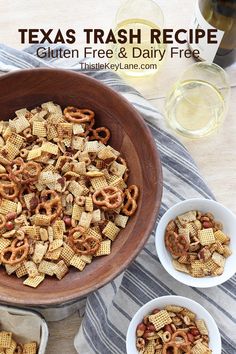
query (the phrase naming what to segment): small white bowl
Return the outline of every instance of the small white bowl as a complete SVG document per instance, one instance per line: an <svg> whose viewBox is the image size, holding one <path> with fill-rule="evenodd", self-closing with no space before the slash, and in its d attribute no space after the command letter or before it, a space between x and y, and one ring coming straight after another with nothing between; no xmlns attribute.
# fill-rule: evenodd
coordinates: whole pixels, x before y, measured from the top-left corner
<svg viewBox="0 0 236 354"><path fill-rule="evenodd" d="M156 308L162 309L167 305L176 305L181 306L187 308L193 312L197 314L197 319L203 319L205 322L209 332L209 344L210 348L214 354L221 354L221 337L217 326L213 318L206 309L196 302L188 298L183 297L179 296L164 296L152 300L147 303L140 308L133 317L129 325L126 338L126 348L127 354L138 354L136 347L136 329L139 323L141 323L144 317L150 313Z"/></svg>
<svg viewBox="0 0 236 354"><path fill-rule="evenodd" d="M221 204L213 200L195 198L180 202L171 207L162 217L159 222L156 231L155 240L156 250L160 261L167 272L177 280L189 286L201 288L206 288L216 286L223 283L233 276L235 272L236 254L236 216L231 211ZM195 278L187 274L176 270L172 264L173 258L166 248L164 239L166 227L169 221L186 212L192 210L196 210L204 212L210 212L214 215L215 219L223 224L223 230L231 239L229 246L233 254L226 259L224 271L222 275L218 276L208 276L201 278Z"/></svg>

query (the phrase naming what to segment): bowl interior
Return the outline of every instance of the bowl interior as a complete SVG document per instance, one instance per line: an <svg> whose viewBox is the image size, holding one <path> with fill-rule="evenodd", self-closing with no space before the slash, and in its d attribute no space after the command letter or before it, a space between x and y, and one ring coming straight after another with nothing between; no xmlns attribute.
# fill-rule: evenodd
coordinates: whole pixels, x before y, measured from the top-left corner
<svg viewBox="0 0 236 354"><path fill-rule="evenodd" d="M15 116L14 112L18 109L26 107L31 109L44 102L53 101L63 107L70 106L76 106L95 110L96 126L104 126L109 128L112 136L109 143L126 159L130 170L129 185L135 183L140 188L140 195L138 203L138 208L135 214L130 220L126 228L122 230L113 244L111 254L105 257L101 257L95 260L81 272L72 269L61 281L48 277L38 288L33 289L22 284L22 279L18 279L14 276L8 276L1 266L0 273L0 301L11 303L32 305L37 306L64 303L83 296L105 284L121 272L132 260L143 246L152 229L160 204L162 189L162 177L159 157L156 150L151 134L142 119L129 103L114 91L99 82L84 75L69 71L54 69L35 69L31 70L23 70L0 77L0 97L1 119L6 120ZM139 143L142 136L142 144ZM152 173L146 173L151 169Z"/></svg>
<svg viewBox="0 0 236 354"><path fill-rule="evenodd" d="M213 200L195 198L195 199L186 200L177 204L172 207L164 214L159 223L156 231L155 242L158 256L164 268L177 280L187 285L195 287L210 287L218 285L224 282L234 275L235 271L234 263L235 265L236 243L236 216L228 209L221 204ZM166 249L164 240L165 230L169 221L181 214L191 210L197 210L205 212L211 212L215 217L215 219L223 223L223 231L231 237L230 247L232 251L232 255L227 258L226 261L224 271L222 275L213 277L209 276L202 278L195 278L185 273L180 272L175 269L172 264L172 257L168 250Z"/></svg>
<svg viewBox="0 0 236 354"><path fill-rule="evenodd" d="M209 331L209 337L210 341L209 344L214 354L221 354L221 339L219 331L217 326L214 320L207 310L203 308L200 304L190 299L184 297L178 296L164 296L152 300L140 308L134 316L131 321L127 333L126 342L126 346L127 354L138 354L135 343L136 343L136 330L137 326L143 319L146 315L150 313L153 309L158 308L162 308L167 305L176 305L188 308L192 311L197 314L197 318L204 320Z"/></svg>

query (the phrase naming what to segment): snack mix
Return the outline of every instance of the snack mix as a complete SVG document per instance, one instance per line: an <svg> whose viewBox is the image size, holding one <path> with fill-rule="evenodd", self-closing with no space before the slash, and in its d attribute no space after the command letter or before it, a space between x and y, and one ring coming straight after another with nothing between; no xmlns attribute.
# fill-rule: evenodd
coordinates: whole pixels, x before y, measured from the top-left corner
<svg viewBox="0 0 236 354"><path fill-rule="evenodd" d="M219 222L215 220L214 216L210 213L203 213L199 211L190 211L182 215L177 216L175 220L171 220L166 227L165 236L165 243L166 247L174 259L173 264L176 270L186 273L194 277L216 276L223 274L226 259L232 253L229 247L230 239L223 231L223 225Z"/></svg>
<svg viewBox="0 0 236 354"><path fill-rule="evenodd" d="M6 331L0 331L0 354L37 354L37 343L35 342L30 342L23 344L17 342L19 341L14 340L12 332Z"/></svg>
<svg viewBox="0 0 236 354"><path fill-rule="evenodd" d="M110 129L103 127L94 128L95 120L93 110L67 107L62 111L60 106L50 101L32 110L22 109L17 111L15 119L0 122L0 261L9 275L15 273L17 277L27 276L23 284L36 288L44 279L46 275L62 279L72 266L81 271L96 257L111 254L111 246L121 229L125 228L128 220L136 211L139 191L136 185L127 186L129 171L125 159L121 157L119 152L107 144L110 137Z"/></svg>
<svg viewBox="0 0 236 354"><path fill-rule="evenodd" d="M136 345L137 349L140 354L183 354L181 353L190 354L211 354L212 352L209 347L209 341L208 330L204 321L205 320L197 319L196 314L188 309L174 305L169 305L162 309L154 309L150 315L145 316L142 322L137 326L136 333Z"/></svg>

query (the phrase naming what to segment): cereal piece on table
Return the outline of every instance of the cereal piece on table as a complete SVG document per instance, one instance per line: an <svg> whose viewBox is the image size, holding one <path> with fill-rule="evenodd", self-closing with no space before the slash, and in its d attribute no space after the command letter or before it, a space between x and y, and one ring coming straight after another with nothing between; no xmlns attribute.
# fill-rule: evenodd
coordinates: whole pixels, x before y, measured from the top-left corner
<svg viewBox="0 0 236 354"><path fill-rule="evenodd" d="M60 255L60 257L64 260L67 265L69 265L71 260L75 254L74 250L68 245L65 243L64 243L62 251Z"/></svg>
<svg viewBox="0 0 236 354"><path fill-rule="evenodd" d="M180 261L174 260L173 259L172 263L175 269L178 271L186 273L189 273L189 269L185 264L178 262Z"/></svg>
<svg viewBox="0 0 236 354"><path fill-rule="evenodd" d="M166 307L165 305L165 310L169 312L179 313L184 310L184 308L180 306L174 305L167 305Z"/></svg>
<svg viewBox="0 0 236 354"><path fill-rule="evenodd" d="M149 316L148 318L149 320L154 326L156 330L157 331L158 331L166 325L170 324L172 321L172 320L169 314L166 310L162 310L157 313Z"/></svg>
<svg viewBox="0 0 236 354"><path fill-rule="evenodd" d="M115 225L120 227L125 228L129 218L130 217L123 215L120 214L116 216L114 221Z"/></svg>
<svg viewBox="0 0 236 354"><path fill-rule="evenodd" d="M35 278L29 277L28 278L24 280L23 284L31 287L35 288L44 280L45 276L44 274L41 274L34 277Z"/></svg>
<svg viewBox="0 0 236 354"><path fill-rule="evenodd" d="M94 223L101 221L101 210L99 209L97 209L93 211L92 214L92 218L91 222Z"/></svg>
<svg viewBox="0 0 236 354"><path fill-rule="evenodd" d="M8 142L14 145L19 149L22 147L24 140L24 138L20 135L13 132L12 133L8 138L7 141Z"/></svg>
<svg viewBox="0 0 236 354"><path fill-rule="evenodd" d="M0 331L0 348L10 348L12 339L12 333L10 332L4 331Z"/></svg>
<svg viewBox="0 0 236 354"><path fill-rule="evenodd" d="M63 220L56 220L52 226L53 229L54 239L63 239L64 232L66 231L65 224Z"/></svg>
<svg viewBox="0 0 236 354"><path fill-rule="evenodd" d="M85 211L88 212L93 212L93 201L91 197L85 197Z"/></svg>
<svg viewBox="0 0 236 354"><path fill-rule="evenodd" d="M39 274L36 264L32 261L27 261L24 263L26 270L27 268L27 272L29 276L30 277L34 278L35 277L38 275L39 275Z"/></svg>
<svg viewBox="0 0 236 354"><path fill-rule="evenodd" d="M214 233L212 228L208 228L208 229L199 230L198 233L198 237L200 241L201 245L206 246L204 245L209 245L213 243L215 243L215 238Z"/></svg>
<svg viewBox="0 0 236 354"><path fill-rule="evenodd" d="M0 238L0 253L11 244L11 240L9 239Z"/></svg>
<svg viewBox="0 0 236 354"><path fill-rule="evenodd" d="M63 244L63 239L56 239L52 241L49 245L49 252L52 252L56 250L62 246Z"/></svg>
<svg viewBox="0 0 236 354"><path fill-rule="evenodd" d="M195 322L198 329L202 336L203 335L207 335L207 337L209 333L204 320L196 320Z"/></svg>
<svg viewBox="0 0 236 354"><path fill-rule="evenodd" d="M48 247L48 245L46 244L44 244L37 242L36 241L34 253L32 257L33 262L37 264L41 262L43 258L47 251Z"/></svg>
<svg viewBox="0 0 236 354"><path fill-rule="evenodd" d="M16 274L18 278L20 278L28 274L25 264L24 262L21 266L20 264L20 267L16 270Z"/></svg>
<svg viewBox="0 0 236 354"><path fill-rule="evenodd" d="M195 346L191 348L191 354L210 354L213 352L208 348L210 347L207 347L199 341L194 345Z"/></svg>
<svg viewBox="0 0 236 354"><path fill-rule="evenodd" d="M41 148L34 148L30 150L27 156L27 160L32 160L36 159L41 156L42 152Z"/></svg>
<svg viewBox="0 0 236 354"><path fill-rule="evenodd" d="M113 222L109 221L106 226L103 230L102 233L111 240L114 241L118 234L120 230Z"/></svg>
<svg viewBox="0 0 236 354"><path fill-rule="evenodd" d="M190 211L188 212L187 212L181 215L177 216L177 218L181 224L183 226L184 226L189 223L196 220L196 211Z"/></svg>
<svg viewBox="0 0 236 354"><path fill-rule="evenodd" d="M14 128L17 134L21 133L21 132L31 126L30 125L30 124L28 120L23 116L20 117L11 122L11 124Z"/></svg>
<svg viewBox="0 0 236 354"><path fill-rule="evenodd" d="M33 127L32 130L32 134L37 136L40 137L46 137L47 135L46 127L44 122L42 122L34 121L32 127Z"/></svg>
<svg viewBox="0 0 236 354"><path fill-rule="evenodd" d="M23 353L21 354L36 354L37 352L37 343L35 342L28 342L30 343L23 344Z"/></svg>
<svg viewBox="0 0 236 354"><path fill-rule="evenodd" d="M92 214L91 213L83 212L82 212L79 222L79 226L81 226L85 228L86 229L88 229L90 226L92 218Z"/></svg>
<svg viewBox="0 0 236 354"><path fill-rule="evenodd" d="M103 176L99 177L95 177L91 179L91 182L92 186L95 190L95 191L103 188L108 186L108 184L105 177Z"/></svg>
<svg viewBox="0 0 236 354"><path fill-rule="evenodd" d="M97 256L101 256L108 255L111 253L111 240L105 240L101 242L99 247L95 255Z"/></svg>
<svg viewBox="0 0 236 354"><path fill-rule="evenodd" d="M40 226L49 226L51 221L51 217L48 215L40 214L36 214L34 217L34 224Z"/></svg>
<svg viewBox="0 0 236 354"><path fill-rule="evenodd" d="M60 247L52 251L47 251L46 255L45 253L45 258L51 260L58 260L61 254L63 247Z"/></svg>
<svg viewBox="0 0 236 354"><path fill-rule="evenodd" d="M73 180L74 181L71 181L67 189L69 189L67 190L75 196L75 197L80 196L83 194L84 188L77 182Z"/></svg>
<svg viewBox="0 0 236 354"><path fill-rule="evenodd" d="M224 243L228 241L229 239L230 238L226 235L220 230L219 230L215 232L214 233L215 239L221 243Z"/></svg>
<svg viewBox="0 0 236 354"><path fill-rule="evenodd" d="M72 219L76 220L80 220L81 216L84 211L84 207L77 205L79 204L74 203L72 211Z"/></svg>
<svg viewBox="0 0 236 354"><path fill-rule="evenodd" d="M45 152L49 153L53 155L57 155L58 153L58 146L56 144L49 142L43 142L42 147L41 145L41 150Z"/></svg>
<svg viewBox="0 0 236 354"><path fill-rule="evenodd" d="M63 261L65 260L61 260L57 263L53 265L55 266L54 269L54 273L59 280L60 280L68 273L69 269L67 266L67 264Z"/></svg>
<svg viewBox="0 0 236 354"><path fill-rule="evenodd" d="M17 207L17 203L14 202L7 199L3 199L1 200L0 209L0 214L4 214L5 215L12 212L16 212Z"/></svg>
<svg viewBox="0 0 236 354"><path fill-rule="evenodd" d="M83 261L87 264L90 264L92 261L93 256L91 255L81 255L80 257L82 261Z"/></svg>
<svg viewBox="0 0 236 354"><path fill-rule="evenodd" d="M74 255L70 262L70 266L71 265L80 270L81 271L85 268L86 264L87 263L83 261L80 256L76 255Z"/></svg>
<svg viewBox="0 0 236 354"><path fill-rule="evenodd" d="M218 252L214 252L212 256L212 260L220 267L224 267L225 263L226 259L225 261L225 257L224 257L220 254Z"/></svg>

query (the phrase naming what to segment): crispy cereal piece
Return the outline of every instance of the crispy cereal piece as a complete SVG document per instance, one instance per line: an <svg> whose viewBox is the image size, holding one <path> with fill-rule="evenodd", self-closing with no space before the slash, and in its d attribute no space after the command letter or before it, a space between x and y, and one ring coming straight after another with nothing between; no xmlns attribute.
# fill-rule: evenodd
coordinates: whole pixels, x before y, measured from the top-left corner
<svg viewBox="0 0 236 354"><path fill-rule="evenodd" d="M198 233L198 237L200 241L201 245L206 246L204 245L209 245L213 243L215 243L215 238L214 233L212 228L208 228L208 229L199 230Z"/></svg>
<svg viewBox="0 0 236 354"><path fill-rule="evenodd" d="M92 218L91 223L96 223L100 221L101 221L101 210L99 209L97 209L93 211L92 214Z"/></svg>
<svg viewBox="0 0 236 354"><path fill-rule="evenodd" d="M12 212L16 212L17 207L17 203L14 202L7 199L2 199L0 206L0 214L4 214L5 215Z"/></svg>
<svg viewBox="0 0 236 354"><path fill-rule="evenodd" d="M79 226L81 226L85 228L86 229L88 229L90 226L92 218L92 214L90 213L82 212L79 222Z"/></svg>
<svg viewBox="0 0 236 354"><path fill-rule="evenodd" d="M77 205L79 204L74 203L72 211L72 219L76 220L80 220L81 216L84 211L84 207Z"/></svg>
<svg viewBox="0 0 236 354"><path fill-rule="evenodd" d="M35 277L38 275L39 275L39 274L36 264L32 261L28 261L24 263L26 269L29 276L30 277L34 278Z"/></svg>
<svg viewBox="0 0 236 354"><path fill-rule="evenodd" d="M5 354L15 354L15 350L17 346L17 344L12 338L10 347L5 349Z"/></svg>
<svg viewBox="0 0 236 354"><path fill-rule="evenodd" d="M80 257L82 261L83 261L87 264L90 264L92 261L93 256L91 255L81 255Z"/></svg>
<svg viewBox="0 0 236 354"><path fill-rule="evenodd" d="M181 313L183 316L187 316L189 317L191 321L195 321L196 316L197 315L188 309L184 308L181 312Z"/></svg>
<svg viewBox="0 0 236 354"><path fill-rule="evenodd" d="M71 260L75 254L74 250L67 244L65 243L64 242L62 251L60 255L60 256L64 261L67 264L65 265L69 265Z"/></svg>
<svg viewBox="0 0 236 354"><path fill-rule="evenodd" d="M212 256L212 260L220 267L224 267L225 263L225 257L224 257L220 254L218 252L214 252Z"/></svg>
<svg viewBox="0 0 236 354"><path fill-rule="evenodd" d="M178 261L174 259L172 262L173 265L175 269L181 272L188 273L188 274L190 273L189 269L185 264L181 263Z"/></svg>
<svg viewBox="0 0 236 354"><path fill-rule="evenodd" d="M180 306L174 305L166 305L164 309L169 312L179 313L184 310L184 308Z"/></svg>
<svg viewBox="0 0 236 354"><path fill-rule="evenodd" d="M63 220L56 220L52 226L53 229L54 239L63 239L64 231L65 233L66 229L65 224Z"/></svg>
<svg viewBox="0 0 236 354"><path fill-rule="evenodd" d="M24 142L24 138L20 135L15 133L16 132L12 132L10 136L8 138L6 142L7 144L8 142L15 146L19 149L21 149L22 146Z"/></svg>
<svg viewBox="0 0 236 354"><path fill-rule="evenodd" d="M191 354L211 354L212 352L209 348L204 345L199 341L198 341L191 350Z"/></svg>
<svg viewBox="0 0 236 354"><path fill-rule="evenodd" d="M81 271L85 268L86 264L87 263L83 261L80 256L76 255L74 255L71 260L70 262L70 266L71 265L80 270Z"/></svg>
<svg viewBox="0 0 236 354"><path fill-rule="evenodd" d="M218 266L212 259L210 259L204 262L204 267L207 269L210 274L212 274L217 270Z"/></svg>
<svg viewBox="0 0 236 354"><path fill-rule="evenodd" d="M214 233L215 239L221 243L223 244L224 243L228 241L229 239L230 238L226 235L220 230L219 230L215 232Z"/></svg>
<svg viewBox="0 0 236 354"><path fill-rule="evenodd" d="M49 226L51 221L51 216L42 214L36 214L34 217L34 224L38 226Z"/></svg>
<svg viewBox="0 0 236 354"><path fill-rule="evenodd" d="M14 273L21 265L20 263L14 265L6 264L5 263L5 268L8 275L10 275Z"/></svg>
<svg viewBox="0 0 236 354"><path fill-rule="evenodd" d="M169 314L166 310L162 310L157 313L149 316L148 318L151 323L155 326L156 331L158 331L166 325L171 323L172 321L172 320Z"/></svg>
<svg viewBox="0 0 236 354"><path fill-rule="evenodd" d="M184 226L189 223L196 220L196 211L191 211L187 212L181 215L177 216L178 219L182 226Z"/></svg>
<svg viewBox="0 0 236 354"><path fill-rule="evenodd" d="M35 246L34 255L33 253L32 259L34 263L39 264L42 260L47 251L48 247L48 245L44 243L45 244L39 243L41 242L36 242Z"/></svg>
<svg viewBox="0 0 236 354"><path fill-rule="evenodd" d="M203 262L196 260L197 261L193 261L191 264L190 270L190 274L194 277L203 277L204 275L204 266Z"/></svg>
<svg viewBox="0 0 236 354"><path fill-rule="evenodd" d="M92 228L88 228L90 229L87 229L85 233L86 237L91 236L97 238L98 240L102 240L102 234L101 236L100 232L97 231Z"/></svg>
<svg viewBox="0 0 236 354"><path fill-rule="evenodd" d="M86 141L84 147L84 151L86 151L90 153L91 152L96 152L94 153L98 152L99 148L98 141L94 140L96 141Z"/></svg>
<svg viewBox="0 0 236 354"><path fill-rule="evenodd" d="M120 226L119 227L125 228L128 221L129 217L124 215L118 214L115 218L114 222L116 226Z"/></svg>
<svg viewBox="0 0 236 354"><path fill-rule="evenodd" d="M196 320L195 322L198 329L202 336L203 335L207 335L207 337L209 333L204 320Z"/></svg>
<svg viewBox="0 0 236 354"><path fill-rule="evenodd" d="M11 122L12 128L13 126L17 134L21 133L23 131L29 127L30 127L30 124L28 120L23 116L19 117L19 118L12 121Z"/></svg>
<svg viewBox="0 0 236 354"><path fill-rule="evenodd" d="M54 274L55 267L55 263L44 260L42 260L39 265L38 267L38 271L42 274L47 274L45 275L53 276Z"/></svg>
<svg viewBox="0 0 236 354"><path fill-rule="evenodd" d="M9 239L5 239L1 237L0 240L0 253L11 244L11 240Z"/></svg>
<svg viewBox="0 0 236 354"><path fill-rule="evenodd" d="M30 342L23 345L23 354L37 354L37 343L35 342Z"/></svg>
<svg viewBox="0 0 236 354"><path fill-rule="evenodd" d="M1 331L0 334L0 348L10 348L12 339L12 333L10 332L5 331Z"/></svg>
<svg viewBox="0 0 236 354"><path fill-rule="evenodd" d="M146 346L145 347L144 354L155 354L155 349L156 343L155 345L155 340L149 340Z"/></svg>
<svg viewBox="0 0 236 354"><path fill-rule="evenodd" d="M45 276L44 274L41 274L34 277L35 278L29 277L22 283L25 285L35 288L44 280Z"/></svg>
<svg viewBox="0 0 236 354"><path fill-rule="evenodd" d="M30 160L38 159L37 158L41 156L42 152L41 148L34 148L28 152L27 158L28 162Z"/></svg>
<svg viewBox="0 0 236 354"><path fill-rule="evenodd" d="M34 121L32 127L32 134L37 136L40 137L45 137L47 136L47 132L46 127L44 122L42 122Z"/></svg>
<svg viewBox="0 0 236 354"><path fill-rule="evenodd" d="M103 230L102 233L111 240L114 241L118 234L120 230L113 222L109 221L106 226Z"/></svg>
<svg viewBox="0 0 236 354"><path fill-rule="evenodd" d="M43 142L42 147L41 145L41 150L45 152L53 155L57 155L58 153L58 146L56 144L49 142Z"/></svg>
<svg viewBox="0 0 236 354"><path fill-rule="evenodd" d="M77 182L73 180L74 181L71 181L68 187L69 192L73 194L76 197L82 195L84 192L84 187L82 186Z"/></svg>
<svg viewBox="0 0 236 354"><path fill-rule="evenodd" d="M16 274L19 279L20 278L28 274L28 272L26 268L25 263L23 263L23 265L22 263L18 269L17 267Z"/></svg>
<svg viewBox="0 0 236 354"><path fill-rule="evenodd" d="M99 177L91 178L91 182L92 186L94 189L96 191L108 186L108 184L105 177L103 176Z"/></svg>
<svg viewBox="0 0 236 354"><path fill-rule="evenodd" d="M62 246L63 244L63 239L56 239L52 241L49 246L49 252L52 252L56 250Z"/></svg>
<svg viewBox="0 0 236 354"><path fill-rule="evenodd" d="M97 256L101 256L108 255L111 253L111 240L106 240L101 242L99 247L95 255Z"/></svg>
<svg viewBox="0 0 236 354"><path fill-rule="evenodd" d="M85 211L88 212L93 212L93 201L91 197L89 196L90 197L85 197Z"/></svg>
<svg viewBox="0 0 236 354"><path fill-rule="evenodd" d="M226 245L222 246L224 247L223 255L225 258L229 257L232 253L231 249Z"/></svg>
<svg viewBox="0 0 236 354"><path fill-rule="evenodd" d="M61 254L63 247L60 247L52 251L47 251L46 255L45 253L45 258L49 260L58 260Z"/></svg>
<svg viewBox="0 0 236 354"><path fill-rule="evenodd" d="M66 275L69 270L69 269L66 264L63 260L60 260L59 262L55 264L54 271L54 273L59 280L60 280Z"/></svg>

